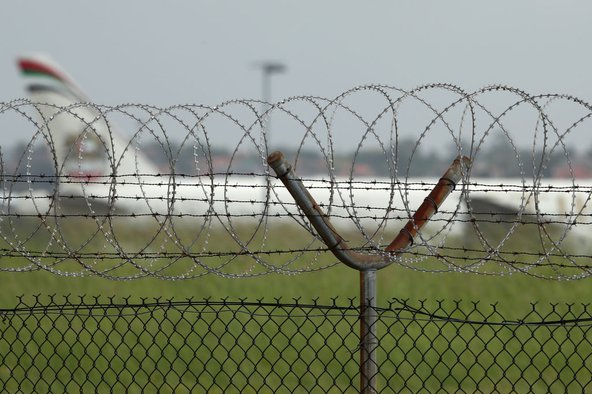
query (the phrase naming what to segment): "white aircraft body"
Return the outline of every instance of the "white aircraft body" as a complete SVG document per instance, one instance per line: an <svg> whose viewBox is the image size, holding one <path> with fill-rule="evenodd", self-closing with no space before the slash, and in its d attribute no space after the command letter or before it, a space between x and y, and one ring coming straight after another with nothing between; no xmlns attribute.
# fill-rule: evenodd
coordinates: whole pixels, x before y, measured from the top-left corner
<svg viewBox="0 0 592 394"><path fill-rule="evenodd" d="M160 220L169 213L191 217L214 217L223 224L231 220L260 220L264 212L269 216L291 214L298 214L294 201L282 184L273 177L215 176L177 177L157 174L162 173L144 154L131 136L127 138L116 132L94 106L82 104L91 102L61 69L43 58L30 57L19 60L20 68L27 79L31 99L39 110L40 129L55 155L59 180L53 192L31 190L23 195L5 191L2 210L5 215L50 215L61 212L69 202L77 201L79 212L90 216L106 211ZM533 221L553 220L566 223L564 227L583 234L588 230L586 225L571 226L573 222L589 223L591 182L578 183L579 191L570 193L558 192L563 186L573 190L571 182L555 180L536 186L540 193L522 190L522 179L469 179L469 183L458 186L439 209L427 228L430 233L457 231L470 223L477 211L474 205L484 201L506 210L506 216L513 216L518 220L530 216ZM323 205L337 227L369 226L374 228L381 224L380 218L386 218L394 231L412 215L436 183L438 179L400 179L408 185L392 183L390 179L364 180L333 179L333 183L319 179L305 180L315 201ZM459 223L450 222L453 218L462 219ZM508 185L516 186L508 192ZM536 216L536 211L546 216ZM480 215L489 213L481 210Z"/></svg>

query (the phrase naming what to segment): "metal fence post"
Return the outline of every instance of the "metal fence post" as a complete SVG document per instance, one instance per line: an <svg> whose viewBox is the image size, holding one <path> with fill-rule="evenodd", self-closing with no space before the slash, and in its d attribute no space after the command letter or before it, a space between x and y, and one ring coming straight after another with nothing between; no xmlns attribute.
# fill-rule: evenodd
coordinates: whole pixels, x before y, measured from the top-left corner
<svg viewBox="0 0 592 394"><path fill-rule="evenodd" d="M376 307L377 290L376 285L376 270L373 269L360 271L360 393L369 394L377 393L377 382L378 364L376 352L378 345L378 339L376 331L376 324L377 320Z"/></svg>
<svg viewBox="0 0 592 394"><path fill-rule="evenodd" d="M446 197L454 190L456 184L462 177L463 165L467 166L471 163L467 157L457 157L449 168L412 217L388 246L383 253L373 254L366 254L352 250L332 225L329 218L310 194L300 179L295 176L291 166L284 158L282 152L275 152L268 156L267 161L294 199L297 204L328 248L339 260L348 266L360 271L360 394L378 393L377 384L378 364L376 354L379 342L376 333L377 314L376 309L376 271L389 265L394 261L392 257L402 252L412 243L415 236L437 210Z"/></svg>

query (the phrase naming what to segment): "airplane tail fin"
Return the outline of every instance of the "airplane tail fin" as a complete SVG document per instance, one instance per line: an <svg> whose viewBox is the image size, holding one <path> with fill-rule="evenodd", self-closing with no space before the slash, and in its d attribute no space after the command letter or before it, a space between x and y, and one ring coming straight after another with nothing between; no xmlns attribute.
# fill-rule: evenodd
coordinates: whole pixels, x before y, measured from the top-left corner
<svg viewBox="0 0 592 394"><path fill-rule="evenodd" d="M40 56L18 58L18 65L27 82L27 89L32 100L42 119L38 126L49 142L57 164L56 172L61 176L73 179L87 180L99 177L107 177L120 174L156 173L156 169L144 154L133 147L129 140L115 132L110 123L96 106L92 105L87 97L73 80L58 66L46 57Z"/></svg>
<svg viewBox="0 0 592 394"><path fill-rule="evenodd" d="M70 77L48 58L38 54L37 56L25 57L18 59L18 64L23 76L28 79L27 89L33 101L51 103L57 100L56 95L60 95L63 102L90 102L88 98L73 81Z"/></svg>

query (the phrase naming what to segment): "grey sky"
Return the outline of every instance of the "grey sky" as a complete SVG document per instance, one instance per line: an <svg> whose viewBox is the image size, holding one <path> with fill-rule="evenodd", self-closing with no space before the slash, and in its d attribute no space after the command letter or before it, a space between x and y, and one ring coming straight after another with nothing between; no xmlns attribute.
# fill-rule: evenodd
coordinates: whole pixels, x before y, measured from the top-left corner
<svg viewBox="0 0 592 394"><path fill-rule="evenodd" d="M284 62L289 68L288 73L273 78L273 99L303 94L332 97L358 84L381 83L407 88L430 82L449 82L470 90L494 83L510 84L532 93L569 93L592 102L592 56L587 45L592 34L592 2L540 0L456 1L329 1L307 0L204 1L104 0L99 1L60 0L56 1L3 1L0 5L0 102L24 96L22 80L18 76L14 60L21 53L45 51L74 77L95 102L108 104L138 102L162 105L185 103L215 104L232 98L261 98L260 73L252 64L263 59L274 59Z"/></svg>

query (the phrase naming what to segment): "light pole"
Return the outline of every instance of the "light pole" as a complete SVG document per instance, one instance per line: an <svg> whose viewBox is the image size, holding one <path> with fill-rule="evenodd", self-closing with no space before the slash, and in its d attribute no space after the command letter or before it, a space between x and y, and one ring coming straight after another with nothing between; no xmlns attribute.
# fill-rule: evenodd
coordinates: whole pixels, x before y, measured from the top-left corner
<svg viewBox="0 0 592 394"><path fill-rule="evenodd" d="M262 70L262 107L261 112L262 114L269 110L272 98L271 93L271 76L274 74L278 74L286 72L287 68L285 65L279 62L267 61L263 61L255 65ZM271 129L270 125L271 123L270 114L267 115L267 120L263 127L264 127L263 132L269 144L269 133Z"/></svg>

